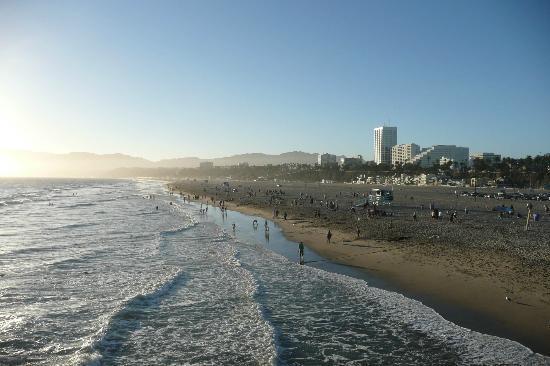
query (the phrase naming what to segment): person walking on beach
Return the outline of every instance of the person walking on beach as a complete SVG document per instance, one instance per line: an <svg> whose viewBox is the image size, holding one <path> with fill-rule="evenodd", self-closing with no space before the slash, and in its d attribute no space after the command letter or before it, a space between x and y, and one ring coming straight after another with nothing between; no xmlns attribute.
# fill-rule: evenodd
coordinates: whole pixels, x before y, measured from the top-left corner
<svg viewBox="0 0 550 366"><path fill-rule="evenodd" d="M327 241L330 245L331 241L332 234L329 228L327 235Z"/></svg>
<svg viewBox="0 0 550 366"><path fill-rule="evenodd" d="M417 214L415 210L413 213L413 220L416 221L417 221Z"/></svg>
<svg viewBox="0 0 550 366"><path fill-rule="evenodd" d="M304 263L304 245L302 241L299 244L299 252L300 264L303 265Z"/></svg>

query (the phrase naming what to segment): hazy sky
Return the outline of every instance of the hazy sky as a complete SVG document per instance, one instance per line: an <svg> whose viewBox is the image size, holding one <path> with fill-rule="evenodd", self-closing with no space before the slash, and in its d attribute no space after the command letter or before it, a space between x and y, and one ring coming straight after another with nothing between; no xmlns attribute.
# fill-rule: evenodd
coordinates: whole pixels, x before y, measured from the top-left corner
<svg viewBox="0 0 550 366"><path fill-rule="evenodd" d="M85 151L101 153L122 152L154 159L182 156L214 157L247 152L279 153L292 150L373 156L373 128L387 120L398 127L398 143L416 142L422 146L445 143L469 146L472 151L492 151L514 156L550 152L550 1L440 1L259 1L71 1L0 1L0 147L56 152Z"/></svg>

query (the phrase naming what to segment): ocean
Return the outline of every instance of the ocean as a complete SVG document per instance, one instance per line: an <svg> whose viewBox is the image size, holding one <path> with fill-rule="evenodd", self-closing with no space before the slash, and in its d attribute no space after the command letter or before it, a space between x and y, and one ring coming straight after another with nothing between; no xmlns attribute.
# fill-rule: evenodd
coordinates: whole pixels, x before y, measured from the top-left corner
<svg viewBox="0 0 550 366"><path fill-rule="evenodd" d="M297 245L285 239L277 226L270 221L269 238L264 234L262 219L258 230L252 229L252 218L230 211L225 218L217 208L209 207L208 214L201 214L197 203L185 203L176 195L170 195L162 181L137 180L0 179L0 365L179 365L183 364L268 365L365 365L550 364L550 359L537 354L516 342L466 329L444 319L432 309L403 295L374 287L365 280L297 263ZM306 258L315 258L315 254L306 250Z"/></svg>

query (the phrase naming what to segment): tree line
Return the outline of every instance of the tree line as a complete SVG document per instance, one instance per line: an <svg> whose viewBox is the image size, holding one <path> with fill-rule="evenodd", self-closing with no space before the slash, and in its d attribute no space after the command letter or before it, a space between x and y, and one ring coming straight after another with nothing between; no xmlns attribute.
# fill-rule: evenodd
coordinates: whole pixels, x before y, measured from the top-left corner
<svg viewBox="0 0 550 366"><path fill-rule="evenodd" d="M203 168L120 168L110 172L109 177L148 177L178 179L223 179L227 178L245 180L266 180L318 182L323 179L338 182L350 182L361 175L370 176L386 176L432 174L444 176L453 179L485 178L498 181L507 186L520 188L531 187L536 188L550 184L550 154L517 158L507 157L492 163L479 159L474 160L472 166L454 164L450 162L443 165L435 165L431 167L425 168L412 164L406 164L393 166L368 162L342 167L336 164L325 166L302 164L291 164L256 166L219 166Z"/></svg>

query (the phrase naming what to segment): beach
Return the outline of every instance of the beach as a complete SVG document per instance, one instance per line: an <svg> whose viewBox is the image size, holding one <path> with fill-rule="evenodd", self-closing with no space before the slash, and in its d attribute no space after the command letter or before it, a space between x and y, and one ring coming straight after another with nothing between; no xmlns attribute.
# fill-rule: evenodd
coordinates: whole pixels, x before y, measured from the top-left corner
<svg viewBox="0 0 550 366"><path fill-rule="evenodd" d="M324 244L325 229L314 230L304 220L264 219L259 215L270 216L265 210L232 204L233 210L207 204L205 199L190 200L167 187L167 182L148 180L41 179L0 179L0 210L4 219L0 223L0 345L0 365L128 365L143 364L312 365L324 364L453 365L489 364L524 365L549 365L550 358L540 354L544 347L491 330L490 318L458 306L456 300L433 301L396 285L403 271L409 274L419 292L428 288L422 276L433 278L435 295L441 282L429 270L441 270L436 266L413 266L416 260L381 240L355 240L336 227L332 244ZM309 244L304 248L305 266L298 263L298 241L303 238ZM517 292L502 306L520 306ZM450 288L459 288L455 278L442 280ZM460 320L475 320L479 325L468 325ZM426 256L419 251L416 255L426 260Z"/></svg>
<svg viewBox="0 0 550 366"><path fill-rule="evenodd" d="M397 186L393 187L394 201L374 216L362 209L350 210L354 202L361 201L362 195L375 187L364 185L295 183L245 182L198 181L184 180L170 185L175 191L195 196L199 202L219 205L221 199L229 209L274 220L283 230L288 239L297 242L301 241L321 255L335 262L360 268L382 279L389 288L419 300L445 315L458 325L515 340L542 354L550 355L550 217L544 214L544 202L532 201L534 211L543 215L539 222L531 222L529 230L525 231L526 202L477 197L461 196L462 188ZM514 206L516 212L522 213L522 217L501 217L491 209L496 205ZM431 218L430 204L444 213L441 219L435 220ZM326 237L328 229L333 234L330 245ZM456 210L456 219L450 220L450 214Z"/></svg>

